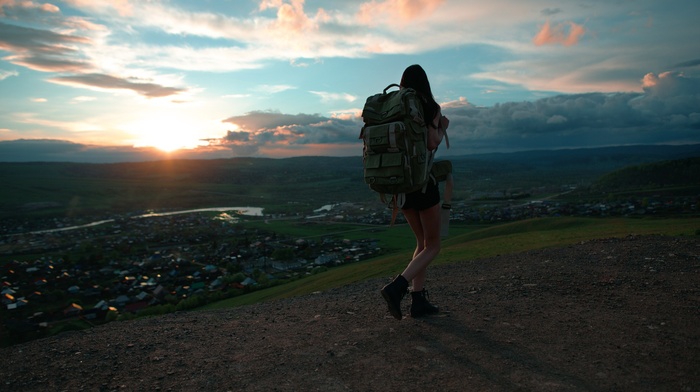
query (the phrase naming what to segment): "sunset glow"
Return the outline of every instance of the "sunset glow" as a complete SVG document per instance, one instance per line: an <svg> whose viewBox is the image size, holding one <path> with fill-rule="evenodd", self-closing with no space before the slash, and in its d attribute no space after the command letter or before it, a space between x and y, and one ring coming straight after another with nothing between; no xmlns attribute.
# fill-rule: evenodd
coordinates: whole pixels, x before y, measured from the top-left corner
<svg viewBox="0 0 700 392"><path fill-rule="evenodd" d="M360 114L366 98L399 81L404 68L416 62L426 68L435 97L450 120L451 149L441 155L551 148L581 148L615 144L700 144L700 61L697 56L700 27L693 18L700 12L700 1L676 0L673 7L654 0L587 3L579 0L554 5L547 1L370 0L357 2L300 0L195 2L183 0L57 1L0 0L0 159L57 160L81 159L78 150L99 158L108 149L113 159L149 159L148 148L197 158L235 156L359 155Z"/></svg>
<svg viewBox="0 0 700 392"><path fill-rule="evenodd" d="M173 119L165 117L152 117L140 121L134 124L130 124L126 126L134 136L134 147L154 147L165 152L170 152L181 149L191 149L208 144L200 139L195 131L198 124L188 122L183 119Z"/></svg>

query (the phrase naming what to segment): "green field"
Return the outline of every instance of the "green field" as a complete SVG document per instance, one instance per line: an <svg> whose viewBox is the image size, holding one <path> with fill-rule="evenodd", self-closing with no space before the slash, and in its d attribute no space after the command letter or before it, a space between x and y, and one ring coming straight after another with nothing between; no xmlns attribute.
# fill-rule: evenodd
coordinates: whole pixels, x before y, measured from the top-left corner
<svg viewBox="0 0 700 392"><path fill-rule="evenodd" d="M630 235L652 235L687 236L700 234L700 221L693 218L661 219L596 218L541 218L487 227L473 226L459 226L451 228L451 237L443 242L443 249L435 264L464 262L477 259L544 248L559 247L599 238L624 237ZM405 247L405 251L400 251L390 255L331 269L325 272L285 284L207 305L200 309L216 309L227 308L321 291L376 277L388 277L400 273L409 259L412 252L412 236L407 226L401 226L376 232L376 237L380 242ZM335 232L335 228L325 228L326 235ZM320 225L315 230L322 230ZM312 235L312 230L306 233Z"/></svg>
<svg viewBox="0 0 700 392"><path fill-rule="evenodd" d="M63 163L0 163L0 178L3 182L3 190L0 194L0 218L94 217L102 214L127 213L149 210L163 210L231 206L264 207L267 214L310 211L323 205L342 201L359 202L376 200L377 196L362 183L361 159L324 157L326 158L299 158L280 160L257 158L244 158L220 160L184 160L107 164Z"/></svg>

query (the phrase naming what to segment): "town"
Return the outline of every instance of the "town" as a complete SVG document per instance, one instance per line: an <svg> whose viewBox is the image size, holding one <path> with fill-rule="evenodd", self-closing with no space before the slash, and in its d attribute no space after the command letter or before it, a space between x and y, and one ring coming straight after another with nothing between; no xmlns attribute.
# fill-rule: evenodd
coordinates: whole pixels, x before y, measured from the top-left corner
<svg viewBox="0 0 700 392"><path fill-rule="evenodd" d="M289 236L247 225L241 221L259 221L290 220L308 225L337 222L364 225L369 228L387 227L392 212L377 202L373 207L350 203L340 203L320 210L288 216L283 215L246 217L232 211L215 213L197 212L143 216L113 216L89 224L68 220L53 220L42 227L36 223L3 223L0 239L1 268L0 273L3 328L7 345L66 330L83 328L111 321L197 308L205 304L314 274L342 264L355 262L378 256L390 250L381 248L368 229L366 239L351 240L335 235L307 238ZM628 216L697 214L697 197L647 197L624 201L573 204L552 200L515 200L492 195L479 203L461 201L453 204L451 224L494 223L550 216ZM21 255L43 255L31 261Z"/></svg>

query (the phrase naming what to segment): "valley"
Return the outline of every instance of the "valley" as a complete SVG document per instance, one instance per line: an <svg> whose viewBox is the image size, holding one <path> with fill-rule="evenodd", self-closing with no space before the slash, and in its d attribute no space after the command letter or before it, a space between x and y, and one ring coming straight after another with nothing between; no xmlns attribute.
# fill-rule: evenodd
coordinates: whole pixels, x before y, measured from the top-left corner
<svg viewBox="0 0 700 392"><path fill-rule="evenodd" d="M3 282L3 345L7 345L73 329L82 329L107 322L210 306L330 272L334 267L383 259L412 249L412 236L401 218L394 227L389 227L391 213L363 183L357 172L362 169L355 158L310 157L280 160L250 159L109 164L0 164L7 190L2 194L2 223L0 229L0 272ZM458 186L452 204L450 236L445 243L457 247L470 235L488 229L544 219L553 223L573 222L574 227L593 218L599 228L619 219L650 234L672 225L692 234L695 229L692 218L697 216L700 184L697 158L676 159L670 164L624 166L660 156L646 152L626 155L612 149L591 164L591 159L572 159L563 153L537 153L452 159ZM216 210L222 205L256 205L254 215L235 208ZM452 260L467 259L470 255L448 252ZM639 181L629 184L627 171L634 170ZM683 176L662 175L667 170L691 173ZM673 157L693 152L670 151ZM659 221L658 226L645 226L651 219ZM659 183L659 178L673 179L672 183ZM615 180L616 169L623 174Z"/></svg>

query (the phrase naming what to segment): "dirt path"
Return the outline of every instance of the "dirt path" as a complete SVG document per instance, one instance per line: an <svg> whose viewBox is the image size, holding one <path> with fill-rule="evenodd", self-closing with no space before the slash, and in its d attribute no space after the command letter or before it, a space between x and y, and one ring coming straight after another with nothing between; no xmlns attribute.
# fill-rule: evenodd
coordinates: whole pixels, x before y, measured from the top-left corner
<svg viewBox="0 0 700 392"><path fill-rule="evenodd" d="M394 320L388 313L378 290L389 278L371 280L311 295L222 311L177 313L160 317L113 323L84 332L76 332L0 350L0 389L10 391L139 391L143 390L178 391L399 391L699 391L700 383L700 238L631 237L624 239L596 240L573 246L472 261L450 266L434 266L429 275L430 299L448 312L435 318Z"/></svg>

